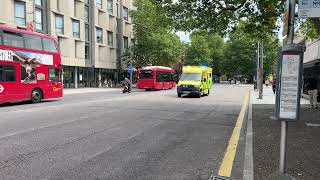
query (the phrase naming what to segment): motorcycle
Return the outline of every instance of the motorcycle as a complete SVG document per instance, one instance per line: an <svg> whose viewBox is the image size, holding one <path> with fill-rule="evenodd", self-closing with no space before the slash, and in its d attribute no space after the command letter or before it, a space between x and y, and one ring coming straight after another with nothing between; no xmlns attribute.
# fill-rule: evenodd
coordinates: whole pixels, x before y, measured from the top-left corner
<svg viewBox="0 0 320 180"><path fill-rule="evenodd" d="M121 91L124 93L129 92L127 93L131 93L131 90L128 85L125 85L123 90Z"/></svg>

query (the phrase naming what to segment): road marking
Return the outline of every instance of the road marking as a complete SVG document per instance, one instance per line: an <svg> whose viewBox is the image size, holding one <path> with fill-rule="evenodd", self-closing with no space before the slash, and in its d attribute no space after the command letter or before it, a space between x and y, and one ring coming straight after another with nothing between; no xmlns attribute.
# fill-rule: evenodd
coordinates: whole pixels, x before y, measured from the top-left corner
<svg viewBox="0 0 320 180"><path fill-rule="evenodd" d="M221 176L230 177L231 175L233 164L237 148L241 130L245 115L246 110L249 102L250 96L250 91L247 91L247 92L244 99L241 110L239 115L235 126L226 151L225 155L219 170L218 175Z"/></svg>
<svg viewBox="0 0 320 180"><path fill-rule="evenodd" d="M246 180L253 180L254 173L253 168L253 141L252 122L252 106L251 99L250 97L250 102L248 108L248 112L247 129L246 140L245 153L245 157L243 173L243 179ZM250 93L251 95L251 90Z"/></svg>

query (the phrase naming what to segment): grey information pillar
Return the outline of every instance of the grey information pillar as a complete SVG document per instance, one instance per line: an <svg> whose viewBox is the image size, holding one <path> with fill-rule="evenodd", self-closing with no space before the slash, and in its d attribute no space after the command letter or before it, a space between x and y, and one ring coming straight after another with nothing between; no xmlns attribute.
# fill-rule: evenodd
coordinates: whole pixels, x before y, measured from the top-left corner
<svg viewBox="0 0 320 180"><path fill-rule="evenodd" d="M287 135L288 121L298 121L300 114L300 103L302 83L303 57L304 50L304 46L293 44L283 45L280 62L278 64L277 90L276 105L276 113L275 117L278 117L278 120L282 121L281 124L280 152L280 157L279 170L282 174L286 173L286 155L287 139Z"/></svg>
<svg viewBox="0 0 320 180"><path fill-rule="evenodd" d="M75 88L78 88L78 67L75 67L74 70L74 80Z"/></svg>

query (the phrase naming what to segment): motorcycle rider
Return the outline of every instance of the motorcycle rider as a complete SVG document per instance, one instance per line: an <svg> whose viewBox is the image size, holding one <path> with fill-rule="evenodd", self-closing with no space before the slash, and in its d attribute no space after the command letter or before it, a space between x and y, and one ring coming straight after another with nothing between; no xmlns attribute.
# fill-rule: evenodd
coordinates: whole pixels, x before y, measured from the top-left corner
<svg viewBox="0 0 320 180"><path fill-rule="evenodd" d="M124 82L123 82L126 89L127 86L128 92L131 92L131 81L127 78L125 78Z"/></svg>

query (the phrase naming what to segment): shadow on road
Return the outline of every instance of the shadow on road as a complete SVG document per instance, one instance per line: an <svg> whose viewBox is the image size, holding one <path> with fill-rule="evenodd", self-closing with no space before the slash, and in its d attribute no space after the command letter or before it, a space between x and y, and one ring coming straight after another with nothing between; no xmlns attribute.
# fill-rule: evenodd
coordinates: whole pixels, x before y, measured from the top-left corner
<svg viewBox="0 0 320 180"><path fill-rule="evenodd" d="M0 108L2 107L6 107L17 106L28 105L32 104L31 101L24 101L20 102L6 103L0 104ZM52 99L48 100L43 100L40 102L36 104L49 103L59 101L59 99Z"/></svg>

